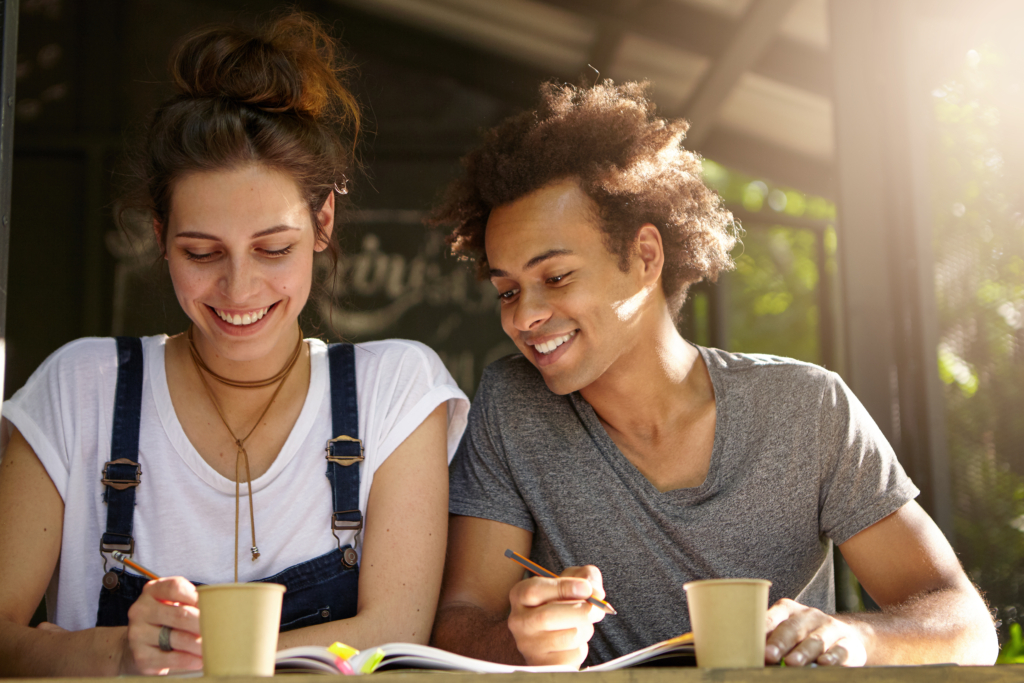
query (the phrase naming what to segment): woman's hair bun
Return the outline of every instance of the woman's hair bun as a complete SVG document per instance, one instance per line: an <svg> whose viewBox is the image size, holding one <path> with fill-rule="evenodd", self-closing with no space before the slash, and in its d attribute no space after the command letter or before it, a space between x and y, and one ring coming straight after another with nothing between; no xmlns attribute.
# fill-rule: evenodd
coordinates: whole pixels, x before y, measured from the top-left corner
<svg viewBox="0 0 1024 683"><path fill-rule="evenodd" d="M171 56L170 70L174 83L184 96L191 98L225 98L272 113L292 112L321 119L334 118L358 122L358 105L340 79L343 69L336 61L334 40L318 20L304 13L290 12L275 19L253 32L230 26L205 27L185 36Z"/></svg>

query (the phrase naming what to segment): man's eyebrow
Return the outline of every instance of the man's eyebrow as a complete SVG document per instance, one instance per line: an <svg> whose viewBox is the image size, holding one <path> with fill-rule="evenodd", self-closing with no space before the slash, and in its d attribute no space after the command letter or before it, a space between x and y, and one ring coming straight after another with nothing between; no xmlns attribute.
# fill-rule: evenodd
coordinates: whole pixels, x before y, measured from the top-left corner
<svg viewBox="0 0 1024 683"><path fill-rule="evenodd" d="M552 249L532 258L524 265L523 270L528 270L547 260L560 256L571 255L575 252L569 249ZM508 277L508 272L498 269L489 269L490 277Z"/></svg>
<svg viewBox="0 0 1024 683"><path fill-rule="evenodd" d="M258 238L282 232L293 230L300 230L300 228L282 224L265 229L254 234L252 238ZM175 234L175 238L184 237L184 238L201 239L216 241L220 239L219 237L209 234L197 231L186 231Z"/></svg>

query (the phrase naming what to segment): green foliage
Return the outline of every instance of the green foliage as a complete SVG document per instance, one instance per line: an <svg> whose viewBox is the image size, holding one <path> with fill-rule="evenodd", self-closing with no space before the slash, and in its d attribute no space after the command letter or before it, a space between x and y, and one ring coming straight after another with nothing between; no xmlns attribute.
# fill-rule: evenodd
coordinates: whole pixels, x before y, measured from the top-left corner
<svg viewBox="0 0 1024 683"><path fill-rule="evenodd" d="M1022 637L1022 631L1020 623L1015 623L1010 626L1008 639L1003 644L996 662L998 664L1024 664L1024 637Z"/></svg>
<svg viewBox="0 0 1024 683"><path fill-rule="evenodd" d="M952 471L955 535L954 543L966 568L1004 622L1015 619L1024 601L1024 418L1020 406L1024 397L1024 212L1024 142L1017 123L1024 117L1024 78L1017 59L1006 59L1007 45L992 45L971 53L955 75L933 92L935 128L931 146L934 240L940 343L938 351L939 375L945 387L947 435ZM1019 625L1012 624L1002 657L1024 657Z"/></svg>
<svg viewBox="0 0 1024 683"><path fill-rule="evenodd" d="M763 180L737 172L706 159L703 163L704 179L723 199L728 207L742 207L746 212L760 214L744 222L744 238L733 253L737 270L722 276L723 287L728 290L728 339L721 341L729 350L775 354L821 363L818 288L823 265L818 263L817 240L824 239L825 276L835 278L836 235L831 227L820 236L810 229L801 229L785 226L788 217L835 221L836 205L820 197L808 196L789 188L774 186ZM697 314L708 309L704 293L695 292L691 326L696 334L707 334Z"/></svg>
<svg viewBox="0 0 1024 683"><path fill-rule="evenodd" d="M766 353L788 356L811 362L820 362L818 288L820 274L816 259L815 232L775 225L767 228L748 228L739 254L734 256L737 270L727 275L729 291L729 350Z"/></svg>

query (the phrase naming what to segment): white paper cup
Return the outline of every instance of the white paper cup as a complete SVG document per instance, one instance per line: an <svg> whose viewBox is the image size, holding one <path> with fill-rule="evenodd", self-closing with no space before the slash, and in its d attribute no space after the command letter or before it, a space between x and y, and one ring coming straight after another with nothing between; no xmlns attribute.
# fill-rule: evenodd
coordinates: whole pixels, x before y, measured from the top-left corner
<svg viewBox="0 0 1024 683"><path fill-rule="evenodd" d="M281 615L282 601L285 585L256 582L198 586L204 676L273 676Z"/></svg>
<svg viewBox="0 0 1024 683"><path fill-rule="evenodd" d="M686 592L691 626L694 635L697 663L699 667L714 668L764 668L766 636L766 616L770 581L759 579L709 579L690 582L683 585Z"/></svg>

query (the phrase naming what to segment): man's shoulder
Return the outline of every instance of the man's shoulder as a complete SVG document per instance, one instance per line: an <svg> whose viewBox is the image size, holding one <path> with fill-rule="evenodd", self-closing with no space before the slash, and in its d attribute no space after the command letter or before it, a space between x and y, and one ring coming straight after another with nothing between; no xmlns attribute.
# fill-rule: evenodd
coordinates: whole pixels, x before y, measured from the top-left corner
<svg viewBox="0 0 1024 683"><path fill-rule="evenodd" d="M484 369L479 386L486 391L493 391L505 395L511 392L541 393L551 396L555 396L547 387L538 370L520 353L514 353L494 361Z"/></svg>
<svg viewBox="0 0 1024 683"><path fill-rule="evenodd" d="M553 393L547 386L541 374L522 354L517 353L502 358L489 364L484 370L474 398L474 404L479 403L487 409L519 415L546 413L558 406L565 407L569 397Z"/></svg>
<svg viewBox="0 0 1024 683"><path fill-rule="evenodd" d="M783 385L790 389L820 390L838 379L836 374L818 365L804 361L770 354L731 352L715 348L699 347L712 378L720 378L736 385L755 387L761 385L767 387Z"/></svg>

